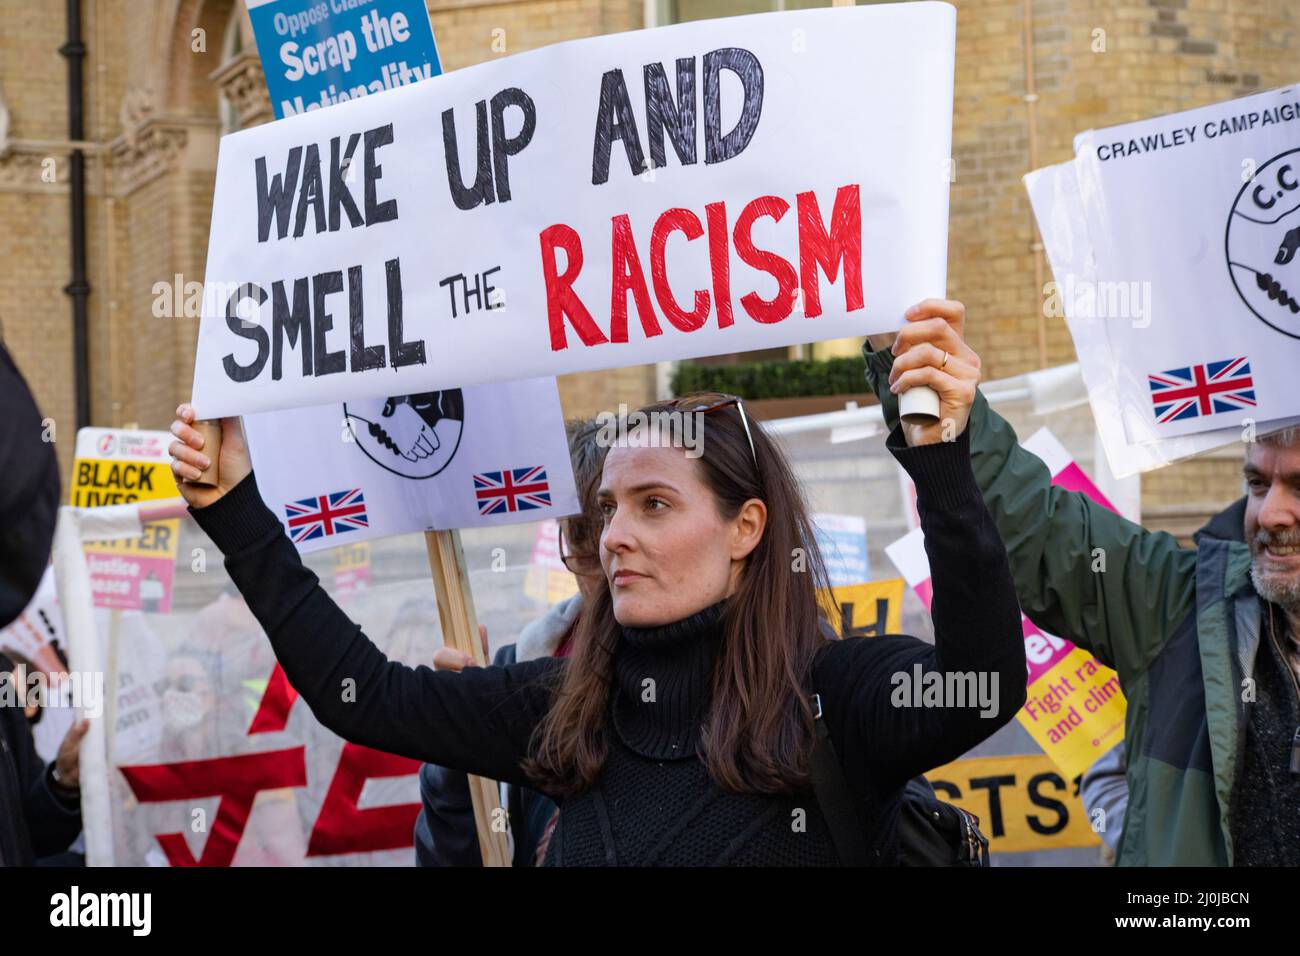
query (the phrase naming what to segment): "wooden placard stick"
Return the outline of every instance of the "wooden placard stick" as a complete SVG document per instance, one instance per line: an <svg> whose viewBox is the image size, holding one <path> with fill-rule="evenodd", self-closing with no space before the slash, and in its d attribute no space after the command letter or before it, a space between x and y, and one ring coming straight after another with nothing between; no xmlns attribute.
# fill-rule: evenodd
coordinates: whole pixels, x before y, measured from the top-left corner
<svg viewBox="0 0 1300 956"><path fill-rule="evenodd" d="M114 764L115 752L115 729L117 725L118 684L121 631L121 609L113 608L110 613L109 632L107 642L104 713L105 717L105 746L107 763L111 768Z"/></svg>
<svg viewBox="0 0 1300 956"><path fill-rule="evenodd" d="M480 640L477 620L459 531L426 531L425 536L436 595L444 643L469 655L482 667L487 664ZM496 782L471 774L468 778L480 848L485 866L510 866L506 834L492 828L491 823L503 813Z"/></svg>

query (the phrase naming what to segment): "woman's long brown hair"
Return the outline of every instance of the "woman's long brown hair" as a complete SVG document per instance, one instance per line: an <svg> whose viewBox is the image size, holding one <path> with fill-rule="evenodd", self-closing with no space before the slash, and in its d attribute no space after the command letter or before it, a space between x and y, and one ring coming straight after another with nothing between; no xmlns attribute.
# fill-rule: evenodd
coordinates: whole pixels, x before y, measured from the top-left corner
<svg viewBox="0 0 1300 956"><path fill-rule="evenodd" d="M703 451L697 461L723 520L733 519L747 500L759 499L767 505L767 523L759 544L747 558L735 592L727 601L721 622L723 639L715 666L711 704L701 729L701 756L714 783L731 792L786 793L807 789L807 762L812 720L808 686L814 654L826 639L816 591L829 585L804 498L785 455L751 418L754 456L735 403L699 414L695 436ZM557 796L575 796L588 790L597 782L607 754L614 653L620 635L607 582L589 607L583 607L567 666L561 670L550 711L537 728L525 770L541 789ZM726 396L702 394L647 406L640 411L690 413L690 409L720 403Z"/></svg>

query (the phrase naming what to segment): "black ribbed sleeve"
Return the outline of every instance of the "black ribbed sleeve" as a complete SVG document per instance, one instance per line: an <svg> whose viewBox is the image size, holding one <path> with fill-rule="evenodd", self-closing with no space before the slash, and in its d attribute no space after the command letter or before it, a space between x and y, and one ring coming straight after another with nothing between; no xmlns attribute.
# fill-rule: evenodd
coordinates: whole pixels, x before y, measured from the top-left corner
<svg viewBox="0 0 1300 956"><path fill-rule="evenodd" d="M561 661L550 658L502 667L468 668L459 673L436 671L426 666L413 668L388 660L325 592L315 574L305 566L277 518L263 503L252 472L213 505L189 511L224 554L227 571L268 636L287 677L323 725L345 739L384 751L518 784L527 782L519 768L533 731L549 704L548 675Z"/></svg>

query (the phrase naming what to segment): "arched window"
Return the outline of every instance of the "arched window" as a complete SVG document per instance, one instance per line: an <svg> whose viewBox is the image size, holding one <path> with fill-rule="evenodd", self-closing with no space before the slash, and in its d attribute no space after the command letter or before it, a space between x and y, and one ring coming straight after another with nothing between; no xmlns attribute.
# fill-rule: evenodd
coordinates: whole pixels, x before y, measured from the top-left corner
<svg viewBox="0 0 1300 956"><path fill-rule="evenodd" d="M227 20L221 47L221 62L223 66L238 58L245 48L243 33L243 21L247 19L242 2L232 5L230 16ZM222 135L242 129L242 124L238 104L227 94L227 89L222 87L219 97L219 115Z"/></svg>
<svg viewBox="0 0 1300 956"><path fill-rule="evenodd" d="M233 2L217 30L221 29L220 64L208 77L216 85L220 130L222 135L270 121L273 117L264 77L245 3Z"/></svg>

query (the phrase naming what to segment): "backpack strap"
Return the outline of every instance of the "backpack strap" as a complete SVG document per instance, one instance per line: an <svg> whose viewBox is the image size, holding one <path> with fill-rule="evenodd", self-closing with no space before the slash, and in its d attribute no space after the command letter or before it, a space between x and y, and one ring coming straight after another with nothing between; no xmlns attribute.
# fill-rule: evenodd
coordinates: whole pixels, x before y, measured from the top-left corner
<svg viewBox="0 0 1300 956"><path fill-rule="evenodd" d="M865 839L862 824L854 808L850 791L823 716L820 694L813 694L811 698L815 728L814 741L811 758L810 773L815 795L842 864L854 866L868 866L871 859Z"/></svg>

